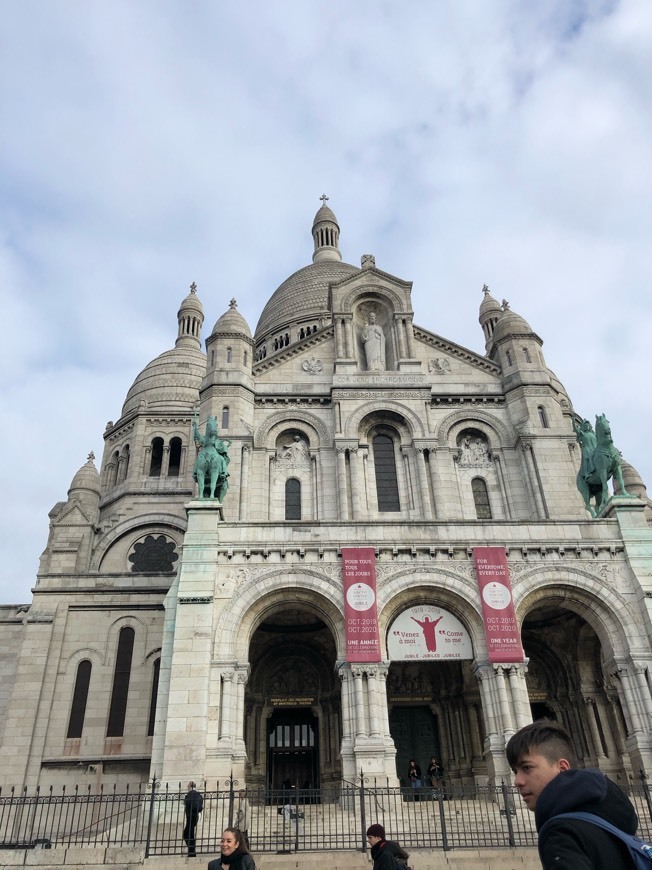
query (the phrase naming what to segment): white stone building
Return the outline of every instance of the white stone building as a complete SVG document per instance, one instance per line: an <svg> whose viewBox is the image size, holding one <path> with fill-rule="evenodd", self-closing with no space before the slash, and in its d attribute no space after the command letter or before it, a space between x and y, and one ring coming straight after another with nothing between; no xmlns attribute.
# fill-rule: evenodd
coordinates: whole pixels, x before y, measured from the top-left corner
<svg viewBox="0 0 652 870"><path fill-rule="evenodd" d="M594 520L586 511L575 482L580 460L570 399L542 355L542 341L524 319L485 293L479 311L487 355L477 354L414 324L410 283L382 271L368 255L358 268L341 261L338 220L324 202L313 221L314 261L293 274L271 295L253 335L233 301L202 344L203 309L194 287L179 307L176 345L152 361L136 378L116 423L108 423L99 473L91 457L74 477L66 500L55 505L31 607L0 607L0 785L131 783L156 775L166 782L222 781L232 773L247 784L280 786L284 780L315 786L352 779L361 771L397 782L414 756L424 769L431 755L441 756L450 783L480 783L507 774L503 753L508 736L534 716L553 715L571 727L582 759L621 780L652 769L651 625L652 515L641 478L624 463L626 491ZM472 552L475 546L505 547L526 663L490 663ZM374 547L382 662L346 663L341 549L350 546ZM433 609L460 623L471 653L460 660L392 660L387 646L390 627L410 608ZM191 422L197 410L201 429L212 415L230 444L230 488L221 510L209 499L199 500L192 474L196 453Z"/></svg>

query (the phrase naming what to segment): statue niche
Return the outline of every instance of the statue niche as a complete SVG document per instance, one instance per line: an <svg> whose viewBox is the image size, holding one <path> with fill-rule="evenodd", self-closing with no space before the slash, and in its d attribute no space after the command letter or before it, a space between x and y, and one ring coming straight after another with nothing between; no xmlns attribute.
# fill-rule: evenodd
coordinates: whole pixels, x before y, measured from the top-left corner
<svg viewBox="0 0 652 870"><path fill-rule="evenodd" d="M387 371L386 341L383 327L378 322L376 312L372 310L367 314L366 322L361 329L360 336L364 350L365 362L367 371Z"/></svg>

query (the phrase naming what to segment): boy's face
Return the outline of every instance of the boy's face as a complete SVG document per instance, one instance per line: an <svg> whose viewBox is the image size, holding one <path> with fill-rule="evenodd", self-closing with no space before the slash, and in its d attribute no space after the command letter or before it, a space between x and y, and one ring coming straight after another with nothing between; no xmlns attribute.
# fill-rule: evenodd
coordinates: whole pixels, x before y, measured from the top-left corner
<svg viewBox="0 0 652 870"><path fill-rule="evenodd" d="M528 809L534 811L539 796L547 784L561 772L570 769L570 763L564 758L552 762L534 750L523 755L513 769L515 775L514 784Z"/></svg>

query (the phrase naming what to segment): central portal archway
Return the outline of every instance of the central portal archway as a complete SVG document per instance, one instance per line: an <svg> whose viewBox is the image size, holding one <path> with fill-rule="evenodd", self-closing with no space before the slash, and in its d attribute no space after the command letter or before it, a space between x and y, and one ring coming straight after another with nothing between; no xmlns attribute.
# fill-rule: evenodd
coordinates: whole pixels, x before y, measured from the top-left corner
<svg viewBox="0 0 652 870"><path fill-rule="evenodd" d="M245 692L246 742L248 759L246 780L252 785L276 790L292 786L298 788L316 788L341 779L340 744L341 740L340 685L335 672L336 646L330 630L319 614L308 605L279 603L268 610L252 637L249 650L251 673Z"/></svg>

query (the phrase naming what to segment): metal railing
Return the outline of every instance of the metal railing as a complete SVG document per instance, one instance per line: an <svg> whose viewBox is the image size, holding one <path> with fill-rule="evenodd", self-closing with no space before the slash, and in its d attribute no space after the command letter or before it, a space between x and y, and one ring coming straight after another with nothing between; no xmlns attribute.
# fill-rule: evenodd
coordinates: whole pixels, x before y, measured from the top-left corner
<svg viewBox="0 0 652 870"><path fill-rule="evenodd" d="M397 787L362 775L356 783L345 783L317 789L246 789L247 834L252 852L290 852L312 850L366 850L366 828L376 821L385 827L388 839L398 840L405 848L454 849L536 846L536 834L533 817L511 786L421 788ZM188 850L183 841L185 789L160 788L155 780L132 791L77 789L55 793L53 789L0 792L0 848L24 848L58 846L133 846L143 848L145 855L182 855ZM203 788L204 806L196 830L196 849L199 854L218 855L222 830L233 825L242 802L237 782L230 781L211 791L208 783ZM640 784L632 784L627 790L639 817L639 836L652 840L652 802L646 778Z"/></svg>

